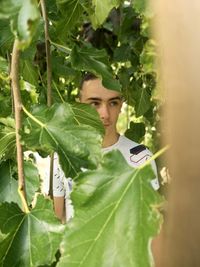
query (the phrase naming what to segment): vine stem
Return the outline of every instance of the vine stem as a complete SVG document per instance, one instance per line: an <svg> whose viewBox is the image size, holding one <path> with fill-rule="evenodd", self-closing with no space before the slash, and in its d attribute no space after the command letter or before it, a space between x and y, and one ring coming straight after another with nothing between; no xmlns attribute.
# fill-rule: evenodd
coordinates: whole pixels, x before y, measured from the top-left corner
<svg viewBox="0 0 200 267"><path fill-rule="evenodd" d="M20 56L19 43L18 39L15 39L13 47L11 65L11 72L10 74L11 78L11 82L12 92L14 100L14 108L15 122L16 144L17 156L18 178L18 191L22 201L24 211L28 214L29 211L26 198L25 181L24 172L23 151L22 144L21 146L19 131L22 125L22 104L20 91L19 76L19 64Z"/></svg>
<svg viewBox="0 0 200 267"><path fill-rule="evenodd" d="M47 105L49 108L52 104L52 74L51 55L50 47L49 28L49 24L46 7L45 0L40 0L42 15L42 16L44 20L45 40L46 55L47 71ZM54 157L54 153L51 154L50 167L50 178L49 176L50 183L49 194L52 199L53 197L53 167Z"/></svg>
<svg viewBox="0 0 200 267"><path fill-rule="evenodd" d="M22 110L23 108L24 113L26 113L26 115L34 121L43 128L44 126L45 128L45 124L44 124L32 115L25 107L25 106L22 105Z"/></svg>
<svg viewBox="0 0 200 267"><path fill-rule="evenodd" d="M46 8L45 0L41 0L40 2L41 4L41 8L42 14L44 21L45 39L46 58L47 68L47 106L50 107L52 103L52 85L51 87L52 79L52 72L51 57L50 46L49 29L49 25Z"/></svg>
<svg viewBox="0 0 200 267"><path fill-rule="evenodd" d="M141 169L152 162L154 160L166 152L170 147L170 145L167 145L161 149L153 155L141 165L137 168L140 169Z"/></svg>

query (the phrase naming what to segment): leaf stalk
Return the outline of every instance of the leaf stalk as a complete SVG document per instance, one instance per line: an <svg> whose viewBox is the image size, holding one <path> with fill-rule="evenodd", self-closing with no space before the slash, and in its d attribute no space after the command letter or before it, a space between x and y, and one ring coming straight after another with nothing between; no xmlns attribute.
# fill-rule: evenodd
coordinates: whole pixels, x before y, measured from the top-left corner
<svg viewBox="0 0 200 267"><path fill-rule="evenodd" d="M20 192L20 198L21 196L24 211L27 211L28 208L26 198L25 182L24 171L23 150L20 140L19 130L21 129L22 123L22 104L20 91L19 74L20 69L19 68L20 52L18 39L15 39L13 47L11 65L11 74L10 72L11 80L11 84L14 101L14 105L15 125L16 145L17 155L18 179L18 192Z"/></svg>

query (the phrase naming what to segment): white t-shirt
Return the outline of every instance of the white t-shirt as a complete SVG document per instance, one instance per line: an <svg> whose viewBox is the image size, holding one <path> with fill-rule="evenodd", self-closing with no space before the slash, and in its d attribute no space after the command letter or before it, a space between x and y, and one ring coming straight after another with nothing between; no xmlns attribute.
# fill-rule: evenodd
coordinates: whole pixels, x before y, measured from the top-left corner
<svg viewBox="0 0 200 267"><path fill-rule="evenodd" d="M124 136L120 136L117 142L113 145L102 149L104 154L117 148L121 152L124 157L129 165L133 167L137 167L144 163L148 159L153 155L146 147L135 142L129 139ZM54 179L53 184L53 197L65 197L65 205L67 217L66 220L69 220L73 215L73 207L70 198L70 194L72 187L73 182L71 178L65 178L64 173L60 167L59 162L58 156L55 152L54 159L54 171L53 175ZM50 160L49 157L47 162L46 160L46 166L44 176L42 190L45 194L49 194L49 164ZM159 187L159 184L157 176L157 170L156 166L155 161L151 161L152 167L155 173L155 178L151 182L152 186L156 191ZM37 165L39 165L40 159L36 157Z"/></svg>
<svg viewBox="0 0 200 267"><path fill-rule="evenodd" d="M118 149L122 154L130 166L135 168L141 165L152 156L152 153L143 145L141 145L131 140L124 136L120 136L117 142L111 146L102 149L104 153L111 151L115 149ZM157 170L156 165L154 159L151 163L153 169L155 174L155 179L151 180L152 187L156 190L160 189L159 188L159 184L157 176Z"/></svg>

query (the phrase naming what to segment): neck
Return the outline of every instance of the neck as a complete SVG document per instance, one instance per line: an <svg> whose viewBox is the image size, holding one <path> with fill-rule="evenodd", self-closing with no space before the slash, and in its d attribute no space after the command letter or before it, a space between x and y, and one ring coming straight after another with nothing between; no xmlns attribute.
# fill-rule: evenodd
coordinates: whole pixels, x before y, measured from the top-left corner
<svg viewBox="0 0 200 267"><path fill-rule="evenodd" d="M107 133L105 134L102 144L102 148L105 148L110 146L114 144L118 141L119 137L119 134L116 132L112 133L109 133L111 134Z"/></svg>

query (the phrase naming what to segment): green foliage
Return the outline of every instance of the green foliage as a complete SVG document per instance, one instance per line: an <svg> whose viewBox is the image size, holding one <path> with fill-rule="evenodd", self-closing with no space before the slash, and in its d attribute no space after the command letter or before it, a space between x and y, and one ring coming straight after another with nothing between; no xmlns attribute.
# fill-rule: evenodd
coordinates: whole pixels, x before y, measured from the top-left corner
<svg viewBox="0 0 200 267"><path fill-rule="evenodd" d="M20 44L24 47L28 46L30 43L39 19L39 15L38 4L37 0L25 0L27 1L23 1L18 16L18 21L17 30L19 38L20 39L22 44Z"/></svg>
<svg viewBox="0 0 200 267"><path fill-rule="evenodd" d="M138 117L142 115L144 115L145 112L149 110L150 106L150 93L146 87L144 85L144 88L139 87L141 88L136 87L134 94L135 104L135 109L137 118Z"/></svg>
<svg viewBox="0 0 200 267"><path fill-rule="evenodd" d="M15 132L14 119L10 118L1 118L0 121L0 160L5 159L10 159L15 157L16 147Z"/></svg>
<svg viewBox="0 0 200 267"><path fill-rule="evenodd" d="M41 16L40 3L36 0L2 0L0 12L0 182L0 266L90 266L94 267L115 266L153 266L149 244L160 228L161 216L155 208L160 204L161 200L157 192L153 191L148 181L152 178L152 170L148 166L135 170L127 165L120 154L116 152L101 156L101 142L104 131L96 111L87 105L74 102L83 72L91 72L102 78L105 87L121 92L132 111L126 117L130 126L126 134L129 138L139 142L144 142L146 133L152 135L152 129L157 130L158 120L157 114L159 105L153 98L156 79L156 72L154 67L155 51L155 43L149 36L149 20L153 14L144 1L94 0L50 0L46 2L51 51L52 73L52 96L54 105L46 107L47 97L47 68L45 48L44 22ZM19 77L23 110L22 114L23 126L20 130L21 142L24 151L28 150L37 151L45 156L56 152L66 177L71 176L76 184L72 194L75 211L75 216L65 229L53 215L52 200L44 199L40 194L41 183L36 165L30 161L24 161L24 171L29 212L22 211L23 198L18 194L18 174L17 170L15 126L13 110L13 98L11 90L10 69L14 39L19 39L20 57L20 70ZM61 258L59 262L54 256L60 248ZM90 170L81 173L83 167Z"/></svg>
<svg viewBox="0 0 200 267"><path fill-rule="evenodd" d="M0 167L0 202L5 202L5 201L10 203L12 202L17 203L21 208L21 200L18 194L17 193L18 186L18 182L16 178L17 176L15 163L11 160L1 162ZM39 190L39 188L40 184L38 171L36 167L30 162L25 162L24 169L24 171L26 179L26 185L27 201L30 206L32 201L35 195L35 192Z"/></svg>
<svg viewBox="0 0 200 267"><path fill-rule="evenodd" d="M84 10L80 0L58 0L56 1L58 8L59 14L61 15L61 19L59 19L56 23L56 31L59 32L60 36L59 38L64 38L68 35L70 31L80 19L81 15L82 15Z"/></svg>
<svg viewBox="0 0 200 267"><path fill-rule="evenodd" d="M96 111L89 106L84 104L80 104L76 103L72 105L66 103L64 104L55 104L49 108L42 106L37 107L32 113L25 123L25 133L22 135L27 147L33 150L39 149L49 153L53 152L57 152L59 156L61 165L65 173L66 177L74 177L79 172L81 167L88 168L94 168L98 163L101 156L100 151L101 141L101 137L98 131L102 133L103 131L103 127L97 115Z"/></svg>
<svg viewBox="0 0 200 267"><path fill-rule="evenodd" d="M32 0L22 1L24 0L12 1L13 0L6 1L2 0L4 1L1 1L1 9L0 18L10 18L12 23L12 29L13 31L18 37L21 42L21 47L23 48L27 47L30 43L37 24L39 17L39 13L37 0Z"/></svg>
<svg viewBox="0 0 200 267"><path fill-rule="evenodd" d="M0 241L0 266L37 266L45 264L49 264L55 259L55 255L64 232L64 226L60 224L57 218L55 218L51 201L47 199L44 199L40 194L37 198L35 207L31 211L30 213L24 213L16 204L2 203L0 205L0 228L1 232Z"/></svg>
<svg viewBox="0 0 200 267"><path fill-rule="evenodd" d="M17 203L20 207L21 205L21 203L19 195L17 194L18 182L15 177L15 171L13 167L13 162L9 161L5 161L7 162L2 162L0 165L0 202L6 202L10 203L12 202Z"/></svg>
<svg viewBox="0 0 200 267"><path fill-rule="evenodd" d="M26 192L28 205L32 205L31 204L34 198L35 194L35 192L39 191L40 183L39 174L36 166L35 166L30 162L26 162L28 161L24 162L24 173L26 181Z"/></svg>
<svg viewBox="0 0 200 267"><path fill-rule="evenodd" d="M58 267L70 266L92 267L95 266L113 266L117 267L126 266L136 267L147 266L151 267L152 256L149 247L149 240L158 233L161 216L155 207L159 205L162 200L150 185L150 180L155 176L149 165L140 169L134 169L129 166L119 151L114 151L105 155L101 165L94 171L85 172L79 175L76 180L76 187L72 194L72 198L75 209L75 217L68 225L61 248L62 254Z"/></svg>
<svg viewBox="0 0 200 267"><path fill-rule="evenodd" d="M131 140L135 141L136 142L141 143L141 141L142 141L145 134L145 124L141 122L142 123L135 123L131 122L130 124L130 128L126 131L125 136Z"/></svg>
<svg viewBox="0 0 200 267"><path fill-rule="evenodd" d="M8 73L8 65L6 60L2 57L0 57L0 71L3 73Z"/></svg>
<svg viewBox="0 0 200 267"><path fill-rule="evenodd" d="M120 91L120 85L118 81L114 80L111 73L111 69L108 62L107 56L105 50L98 50L91 47L85 47L81 49L75 46L72 51L71 55L72 65L75 68L80 70L84 69L86 71L92 72L98 76L102 78L102 82L105 87L114 90Z"/></svg>
<svg viewBox="0 0 200 267"><path fill-rule="evenodd" d="M16 15L19 11L21 7L23 0L1 0L1 5L0 18L10 18Z"/></svg>
<svg viewBox="0 0 200 267"><path fill-rule="evenodd" d="M90 16L91 22L94 29L96 29L100 26L101 26L108 16L109 13L112 8L117 7L119 6L120 2L120 0L92 0L93 7L94 11Z"/></svg>

